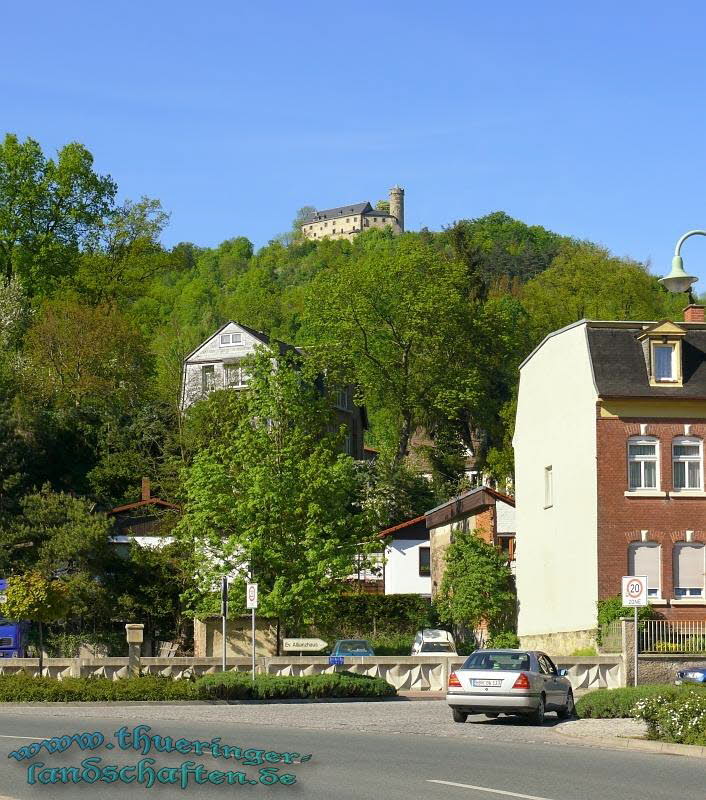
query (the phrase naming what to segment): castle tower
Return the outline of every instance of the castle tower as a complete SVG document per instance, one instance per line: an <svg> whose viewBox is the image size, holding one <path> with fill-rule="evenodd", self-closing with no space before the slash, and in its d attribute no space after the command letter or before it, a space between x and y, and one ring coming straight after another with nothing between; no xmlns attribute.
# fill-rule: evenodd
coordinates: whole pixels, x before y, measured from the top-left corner
<svg viewBox="0 0 706 800"><path fill-rule="evenodd" d="M390 208L389 213L397 219L401 232L404 232L404 190L398 186L396 184L389 192L389 196Z"/></svg>

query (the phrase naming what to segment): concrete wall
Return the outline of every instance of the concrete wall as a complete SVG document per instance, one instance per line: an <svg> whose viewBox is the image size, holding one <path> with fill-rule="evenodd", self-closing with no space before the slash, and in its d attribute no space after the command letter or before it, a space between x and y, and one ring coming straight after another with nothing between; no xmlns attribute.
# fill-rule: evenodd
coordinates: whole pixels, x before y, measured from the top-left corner
<svg viewBox="0 0 706 800"><path fill-rule="evenodd" d="M516 533L516 509L511 505L498 499L495 506L497 533Z"/></svg>
<svg viewBox="0 0 706 800"><path fill-rule="evenodd" d="M532 650L539 650L563 656L568 656L580 649L591 648L597 648L596 629L568 631L520 636L520 647Z"/></svg>
<svg viewBox="0 0 706 800"><path fill-rule="evenodd" d="M429 539L391 539L385 551L385 595L410 593L431 596L431 576L419 576L419 547L430 547Z"/></svg>
<svg viewBox="0 0 706 800"><path fill-rule="evenodd" d="M194 620L194 650L195 656L200 658L220 657L222 652L222 622L220 617L210 617L203 620ZM246 657L251 655L251 616L227 620L226 635L227 657ZM256 656L260 657L274 655L276 651L276 626L274 622L260 617L256 617Z"/></svg>
<svg viewBox="0 0 706 800"><path fill-rule="evenodd" d="M596 395L589 358L584 325L579 325L548 338L521 369L515 437L517 546L516 575L519 606L518 633L523 638L540 634L590 631L596 628L597 575L596 512ZM545 509L545 469L552 466L553 503Z"/></svg>

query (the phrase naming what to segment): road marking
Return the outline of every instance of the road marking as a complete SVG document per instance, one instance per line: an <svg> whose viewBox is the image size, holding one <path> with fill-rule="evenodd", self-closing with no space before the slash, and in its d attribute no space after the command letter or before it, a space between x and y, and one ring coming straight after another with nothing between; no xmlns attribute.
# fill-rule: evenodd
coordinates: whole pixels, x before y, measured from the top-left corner
<svg viewBox="0 0 706 800"><path fill-rule="evenodd" d="M473 789L479 791L517 798L521 798L524 800L550 800L548 798L502 790L466 784L440 780L433 780L429 779L427 782L463 788Z"/></svg>
<svg viewBox="0 0 706 800"><path fill-rule="evenodd" d="M1 738L23 739L27 740L44 741L43 737L30 737L26 736L6 735L0 735L0 739ZM0 800L4 800L3 799L0 795Z"/></svg>

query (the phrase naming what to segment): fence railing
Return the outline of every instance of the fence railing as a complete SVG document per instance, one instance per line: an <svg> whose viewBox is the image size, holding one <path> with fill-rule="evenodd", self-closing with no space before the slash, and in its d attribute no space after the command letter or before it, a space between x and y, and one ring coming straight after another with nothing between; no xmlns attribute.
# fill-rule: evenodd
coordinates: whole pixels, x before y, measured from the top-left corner
<svg viewBox="0 0 706 800"><path fill-rule="evenodd" d="M611 622L603 625L599 629L598 641L600 652L605 653L622 653L622 624L620 620L615 620Z"/></svg>
<svg viewBox="0 0 706 800"><path fill-rule="evenodd" d="M706 620L682 621L673 621L656 619L641 621L639 634L640 640L640 651L646 653L706 653Z"/></svg>

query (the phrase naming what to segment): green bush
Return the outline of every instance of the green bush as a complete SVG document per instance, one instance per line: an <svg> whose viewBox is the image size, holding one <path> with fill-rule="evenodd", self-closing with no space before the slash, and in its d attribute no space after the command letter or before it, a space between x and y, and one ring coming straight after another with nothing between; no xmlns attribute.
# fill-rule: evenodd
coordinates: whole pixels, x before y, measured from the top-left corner
<svg viewBox="0 0 706 800"><path fill-rule="evenodd" d="M370 642L376 655L383 656L391 656L400 655L409 656L414 642L414 634L395 633L388 634L382 634L369 639Z"/></svg>
<svg viewBox="0 0 706 800"><path fill-rule="evenodd" d="M706 745L706 693L693 691L669 698L663 695L657 695L639 700L634 707L634 716L646 721L648 729L648 738L677 743L699 745Z"/></svg>
<svg viewBox="0 0 706 800"><path fill-rule="evenodd" d="M128 701L162 701L205 700L246 700L290 698L349 697L384 697L396 695L396 690L384 680L343 671L330 674L297 677L258 675L254 683L249 673L226 672L203 676L196 681L179 680L158 676L146 676L112 681L105 678L67 678L61 681L46 677L34 677L24 673L0 676L0 702L20 702L41 701L56 702L89 701L115 702Z"/></svg>
<svg viewBox="0 0 706 800"><path fill-rule="evenodd" d="M324 617L317 619L314 626L317 635L332 642L344 638L361 638L376 639L380 636L395 634L414 634L423 628L436 627L436 619L434 610L429 599L414 594L382 595L360 593L340 597L329 613Z"/></svg>
<svg viewBox="0 0 706 800"><path fill-rule="evenodd" d="M622 597L618 595L597 601L597 620L599 628L616 620L626 617L632 618L634 615L634 608L626 607L622 606ZM657 613L651 605L637 608L638 614L638 619L643 620L657 617Z"/></svg>
<svg viewBox="0 0 706 800"><path fill-rule="evenodd" d="M90 701L171 700L171 701L196 699L194 683L186 680L175 680L159 676L146 676L138 678L127 678L114 681L104 678L66 678L60 681L53 678L44 677L40 678L21 673L14 675L0 675L0 702L18 702L41 701L57 702Z"/></svg>
<svg viewBox="0 0 706 800"><path fill-rule="evenodd" d="M638 702L658 697L666 701L670 701L680 698L703 694L706 698L706 691L699 683L679 686L661 685L648 685L615 689L600 689L590 692L579 699L576 704L577 715L584 718L628 718L636 716L636 707Z"/></svg>
<svg viewBox="0 0 706 800"><path fill-rule="evenodd" d="M486 644L486 648L509 649L519 648L520 644L518 636L513 632L502 632L491 636Z"/></svg>
<svg viewBox="0 0 706 800"><path fill-rule="evenodd" d="M576 657L590 657L597 656L598 654L595 647L586 647L582 648L578 648L571 653L571 656Z"/></svg>
<svg viewBox="0 0 706 800"><path fill-rule="evenodd" d="M345 671L332 673L296 677L265 675L257 675L254 682L249 674L234 672L209 674L198 679L195 685L198 698L206 700L257 700L335 697L385 697L397 695L396 689L380 678L374 678Z"/></svg>

